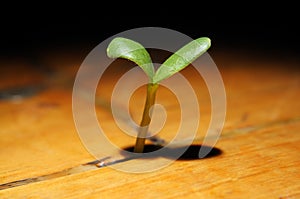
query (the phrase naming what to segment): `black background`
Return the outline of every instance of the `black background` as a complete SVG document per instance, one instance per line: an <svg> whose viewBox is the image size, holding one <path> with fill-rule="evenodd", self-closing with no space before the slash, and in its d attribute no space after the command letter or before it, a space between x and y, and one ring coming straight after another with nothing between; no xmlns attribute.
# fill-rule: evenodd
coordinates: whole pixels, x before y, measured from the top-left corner
<svg viewBox="0 0 300 199"><path fill-rule="evenodd" d="M94 47L106 38L123 31L134 28L151 26L168 28L176 30L193 38L203 36L207 36L211 38L214 49L223 49L250 50L250 52L263 52L267 55L278 55L283 54L297 57L299 53L299 19L296 9L298 7L288 4L279 4L275 7L266 6L262 7L258 4L252 3L252 6L247 5L232 7L230 10L220 5L207 6L193 5L187 2L185 7L179 4L174 7L162 7L161 4L152 2L148 9L143 9L147 6L147 2L133 5L122 4L115 2L111 2L111 4L87 4L77 3L76 8L71 4L67 5L55 4L49 4L29 6L25 5L11 5L2 7L1 18L1 39L0 56L8 58L30 57L58 49L81 49L83 53L87 53Z"/></svg>

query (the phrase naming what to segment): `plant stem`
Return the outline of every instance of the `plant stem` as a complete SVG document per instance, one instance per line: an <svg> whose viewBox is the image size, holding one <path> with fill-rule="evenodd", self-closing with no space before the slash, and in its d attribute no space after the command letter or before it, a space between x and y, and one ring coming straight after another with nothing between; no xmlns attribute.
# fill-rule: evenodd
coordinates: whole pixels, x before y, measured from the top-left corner
<svg viewBox="0 0 300 199"><path fill-rule="evenodd" d="M134 150L135 153L142 153L144 149L145 141L147 134L150 122L151 122L151 114L150 109L154 104L155 102L156 92L159 84L155 83L157 84L148 83L147 88L147 92L146 101L142 118L140 125L140 127L136 141L135 147Z"/></svg>

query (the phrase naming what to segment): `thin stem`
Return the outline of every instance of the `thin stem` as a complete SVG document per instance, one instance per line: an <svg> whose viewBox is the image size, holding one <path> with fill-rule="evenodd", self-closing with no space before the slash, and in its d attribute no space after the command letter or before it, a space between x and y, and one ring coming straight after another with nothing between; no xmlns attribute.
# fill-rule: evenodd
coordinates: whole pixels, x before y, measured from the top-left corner
<svg viewBox="0 0 300 199"><path fill-rule="evenodd" d="M150 108L154 105L155 101L156 93L158 86L158 84L154 84L150 83L147 86L147 94L146 101L142 118L140 125L140 127L136 141L136 142L134 150L135 153L142 153L144 149L145 142L145 138L146 138L150 122L151 122L151 117Z"/></svg>

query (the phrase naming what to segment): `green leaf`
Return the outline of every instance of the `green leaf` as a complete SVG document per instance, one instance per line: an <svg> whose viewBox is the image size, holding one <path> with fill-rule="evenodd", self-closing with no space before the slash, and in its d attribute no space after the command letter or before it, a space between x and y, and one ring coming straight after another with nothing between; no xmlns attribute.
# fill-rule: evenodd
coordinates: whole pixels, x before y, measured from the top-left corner
<svg viewBox="0 0 300 199"><path fill-rule="evenodd" d="M117 37L112 40L108 46L107 51L107 53L108 57L113 58L122 58L127 59L135 63L139 66L140 66L150 79L151 83L154 75L154 67L150 56L146 49L139 43L129 39L121 37Z"/></svg>
<svg viewBox="0 0 300 199"><path fill-rule="evenodd" d="M183 69L195 60L200 56L207 51L211 44L211 42L209 38L205 37L202 37L197 39L190 42L181 48L167 59L158 69L155 74L153 78L153 83L157 83L169 77Z"/></svg>

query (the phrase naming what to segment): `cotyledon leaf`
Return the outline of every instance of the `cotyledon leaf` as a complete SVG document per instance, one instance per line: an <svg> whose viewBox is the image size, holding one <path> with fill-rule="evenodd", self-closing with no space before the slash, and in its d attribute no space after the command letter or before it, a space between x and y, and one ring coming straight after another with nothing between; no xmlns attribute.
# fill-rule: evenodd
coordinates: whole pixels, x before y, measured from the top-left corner
<svg viewBox="0 0 300 199"><path fill-rule="evenodd" d="M124 58L129 60L135 63L140 67L142 68L145 73L146 73L150 80L152 83L152 81L154 74L154 67L150 56L146 49L139 43L129 39L121 37L115 37L110 43L107 48L107 53L108 57L113 58Z"/></svg>
<svg viewBox="0 0 300 199"><path fill-rule="evenodd" d="M158 69L155 74L153 78L153 83L158 83L164 79L168 78L169 77L183 69L195 60L200 56L207 51L211 44L211 42L209 38L205 37L202 37L197 39L190 42L181 48L167 59Z"/></svg>

